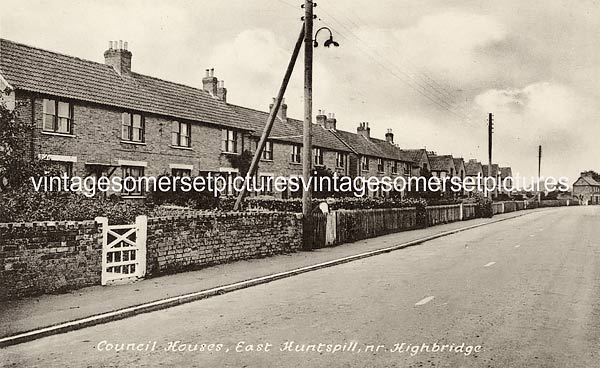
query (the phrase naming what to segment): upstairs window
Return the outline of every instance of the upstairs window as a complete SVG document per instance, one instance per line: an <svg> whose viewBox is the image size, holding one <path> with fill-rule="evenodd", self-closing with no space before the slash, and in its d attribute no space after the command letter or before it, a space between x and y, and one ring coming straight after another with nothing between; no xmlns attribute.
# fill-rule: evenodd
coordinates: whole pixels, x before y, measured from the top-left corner
<svg viewBox="0 0 600 368"><path fill-rule="evenodd" d="M262 154L262 159L265 160L273 160L273 142L269 141L266 141L265 144Z"/></svg>
<svg viewBox="0 0 600 368"><path fill-rule="evenodd" d="M336 152L336 167L339 168L343 168L345 167L346 159L346 155L338 152L337 154Z"/></svg>
<svg viewBox="0 0 600 368"><path fill-rule="evenodd" d="M323 153L322 149L318 148L314 148L313 151L314 160L314 164L318 166L322 166L323 164L324 159L323 157Z"/></svg>
<svg viewBox="0 0 600 368"><path fill-rule="evenodd" d="M122 115L122 140L126 141L143 143L145 138L145 121L144 117L139 114L135 114L127 112L123 112Z"/></svg>
<svg viewBox="0 0 600 368"><path fill-rule="evenodd" d="M223 129L222 132L222 151L228 153L237 153L238 151L237 143L238 139L238 134L236 131L228 129Z"/></svg>
<svg viewBox="0 0 600 368"><path fill-rule="evenodd" d="M398 174L398 163L397 161L393 161L392 164L392 174Z"/></svg>
<svg viewBox="0 0 600 368"><path fill-rule="evenodd" d="M365 156L362 156L361 159L361 170L368 171L369 169L369 158Z"/></svg>
<svg viewBox="0 0 600 368"><path fill-rule="evenodd" d="M384 160L382 158L378 158L378 164L377 168L379 173L383 173L384 171Z"/></svg>
<svg viewBox="0 0 600 368"><path fill-rule="evenodd" d="M66 102L50 99L43 99L43 130L49 132L72 134L72 123L73 117L72 104Z"/></svg>
<svg viewBox="0 0 600 368"><path fill-rule="evenodd" d="M298 145L294 145L292 146L291 161L293 163L301 163L301 151L302 147Z"/></svg>
<svg viewBox="0 0 600 368"><path fill-rule="evenodd" d="M171 145L179 147L191 147L191 124L186 122L172 121L172 136Z"/></svg>

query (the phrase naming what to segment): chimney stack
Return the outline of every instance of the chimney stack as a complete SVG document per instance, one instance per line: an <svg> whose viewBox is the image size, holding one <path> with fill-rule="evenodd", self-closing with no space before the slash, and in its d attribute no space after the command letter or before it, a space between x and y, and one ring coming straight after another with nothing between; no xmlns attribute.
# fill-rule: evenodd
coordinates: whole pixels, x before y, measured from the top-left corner
<svg viewBox="0 0 600 368"><path fill-rule="evenodd" d="M357 127L357 134L358 134L368 139L370 138L370 129L368 125L368 122L363 122L359 124L359 127Z"/></svg>
<svg viewBox="0 0 600 368"><path fill-rule="evenodd" d="M287 107L288 107L285 101L285 98L283 98L277 115L282 121L287 122ZM276 98L274 97L273 96L273 101L269 106L269 112L273 109Z"/></svg>
<svg viewBox="0 0 600 368"><path fill-rule="evenodd" d="M203 85L203 90L209 92L212 96L217 97L218 97L218 81L216 77L214 77L214 68L210 68L212 69L206 69L206 74L202 81Z"/></svg>
<svg viewBox="0 0 600 368"><path fill-rule="evenodd" d="M326 110L318 110L318 114L316 116L316 123L324 128L326 128L326 123L327 117L325 111Z"/></svg>
<svg viewBox="0 0 600 368"><path fill-rule="evenodd" d="M335 130L336 130L336 125L337 121L335 117L335 113L330 113L326 120L325 127L326 129Z"/></svg>
<svg viewBox="0 0 600 368"><path fill-rule="evenodd" d="M119 75L127 75L131 73L131 67L132 53L127 50L128 42L124 42L124 44L122 40L117 41L109 41L109 48L104 54L105 60L105 64L112 66Z"/></svg>
<svg viewBox="0 0 600 368"><path fill-rule="evenodd" d="M217 97L224 102L227 102L227 90L224 85L224 81L220 81L218 82L217 91Z"/></svg>
<svg viewBox="0 0 600 368"><path fill-rule="evenodd" d="M392 129L387 129L387 134L386 132L385 137L386 141L392 144L394 143L393 137L394 139L394 134L392 133Z"/></svg>

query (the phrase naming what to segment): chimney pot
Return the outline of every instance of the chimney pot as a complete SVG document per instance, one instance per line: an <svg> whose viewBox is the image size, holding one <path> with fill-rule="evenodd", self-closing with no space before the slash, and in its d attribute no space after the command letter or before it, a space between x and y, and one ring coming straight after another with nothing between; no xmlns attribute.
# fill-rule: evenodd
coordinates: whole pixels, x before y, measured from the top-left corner
<svg viewBox="0 0 600 368"><path fill-rule="evenodd" d="M127 50L128 48L128 43L126 40L124 43L124 49Z"/></svg>
<svg viewBox="0 0 600 368"><path fill-rule="evenodd" d="M211 68L210 71L210 77L214 77L214 68Z"/></svg>
<svg viewBox="0 0 600 368"><path fill-rule="evenodd" d="M119 50L122 50L123 48L123 41L121 40L119 40Z"/></svg>

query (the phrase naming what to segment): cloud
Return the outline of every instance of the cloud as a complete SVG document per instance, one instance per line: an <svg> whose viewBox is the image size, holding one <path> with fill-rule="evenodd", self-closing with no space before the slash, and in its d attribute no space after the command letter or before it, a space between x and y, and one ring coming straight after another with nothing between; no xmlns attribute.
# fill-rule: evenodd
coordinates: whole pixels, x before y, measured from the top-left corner
<svg viewBox="0 0 600 368"><path fill-rule="evenodd" d="M508 32L504 25L491 16L455 10L424 16L411 26L402 28L382 29L376 29L364 27L357 31L360 38L374 44L375 48L381 50L381 54L392 55L388 58L412 74L417 73L430 73L434 78L453 84L468 82L481 79L493 73L487 60L485 50L506 39Z"/></svg>
<svg viewBox="0 0 600 368"><path fill-rule="evenodd" d="M490 89L476 96L474 100L480 115L493 111L495 118L495 131L494 140L499 159L505 162L513 162L519 171L532 173L537 171L537 162L534 158L537 153L537 146L541 144L544 150L544 165L547 175L567 175L575 179L581 165L594 165L589 152L597 150L595 141L600 132L593 118L598 112L591 108L588 100L565 85L548 82L541 82L528 85L522 88ZM565 159L571 163L567 166Z"/></svg>

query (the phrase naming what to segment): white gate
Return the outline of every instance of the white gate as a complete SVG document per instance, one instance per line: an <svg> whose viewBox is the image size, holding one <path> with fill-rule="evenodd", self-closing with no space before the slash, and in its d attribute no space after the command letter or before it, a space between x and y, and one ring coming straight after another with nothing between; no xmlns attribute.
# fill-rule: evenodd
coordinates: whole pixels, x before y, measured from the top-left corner
<svg viewBox="0 0 600 368"><path fill-rule="evenodd" d="M127 279L142 278L146 272L146 246L147 216L137 216L135 224L123 225L108 225L108 219L104 217L99 217L95 219L102 227L102 272L101 281L102 285L119 280Z"/></svg>

